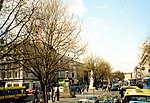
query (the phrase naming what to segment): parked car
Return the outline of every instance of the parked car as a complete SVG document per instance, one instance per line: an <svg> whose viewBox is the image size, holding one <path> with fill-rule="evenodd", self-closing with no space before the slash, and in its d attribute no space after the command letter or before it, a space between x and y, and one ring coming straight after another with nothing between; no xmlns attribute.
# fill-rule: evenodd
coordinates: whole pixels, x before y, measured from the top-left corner
<svg viewBox="0 0 150 103"><path fill-rule="evenodd" d="M25 91L29 94L42 94L42 91L33 89L28 89Z"/></svg>
<svg viewBox="0 0 150 103"><path fill-rule="evenodd" d="M111 91L115 91L119 90L119 85L115 84L111 86Z"/></svg>
<svg viewBox="0 0 150 103"><path fill-rule="evenodd" d="M85 99L88 99L90 103L95 103L98 98L97 96L90 96Z"/></svg>

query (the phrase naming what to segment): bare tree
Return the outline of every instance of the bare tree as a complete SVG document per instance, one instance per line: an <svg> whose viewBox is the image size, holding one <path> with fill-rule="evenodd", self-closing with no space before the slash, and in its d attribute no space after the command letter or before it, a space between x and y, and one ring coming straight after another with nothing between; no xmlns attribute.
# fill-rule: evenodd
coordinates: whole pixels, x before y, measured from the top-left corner
<svg viewBox="0 0 150 103"><path fill-rule="evenodd" d="M119 71L116 71L112 73L112 79L115 79L124 80L125 77L123 72Z"/></svg>
<svg viewBox="0 0 150 103"><path fill-rule="evenodd" d="M111 65L106 61L98 57L94 57L92 56L85 59L84 69L85 68L87 68L89 70L93 70L94 72L94 76L95 82L102 81L105 79L109 82L110 82L111 73L112 73ZM98 84L97 82L96 84Z"/></svg>
<svg viewBox="0 0 150 103"><path fill-rule="evenodd" d="M14 54L19 55L18 58L14 57L14 59L22 59L20 63L24 68L24 70L29 72L35 75L39 81L40 81L43 92L44 98L44 103L47 103L47 87L48 81L49 81L54 77L56 77L57 72L61 69L66 69L69 67L69 63L79 58L78 57L84 52L86 46L82 46L79 42L78 36L81 31L81 25L78 19L73 16L74 15L68 15L66 6L63 6L60 0L49 0L45 1L41 0L38 4L38 8L33 15L31 20L33 23L31 29L30 36L17 48Z"/></svg>
<svg viewBox="0 0 150 103"><path fill-rule="evenodd" d="M110 63L102 59L98 59L100 60L97 62L97 66L96 69L97 67L96 71L97 69L98 78L101 78L102 80L105 79L109 82L111 75L112 72L111 65L109 64Z"/></svg>
<svg viewBox="0 0 150 103"><path fill-rule="evenodd" d="M8 56L10 56L11 52L19 45L25 40L27 39L29 35L32 28L31 27L32 23L31 22L29 23L30 20L32 15L33 15L35 8L36 2L34 1L31 2L23 0L1 0L0 5L1 5L0 12L0 20L1 18L0 27L0 59L2 59ZM29 6L30 4L30 8ZM28 23L28 27L27 25ZM25 13L26 12L28 13Z"/></svg>

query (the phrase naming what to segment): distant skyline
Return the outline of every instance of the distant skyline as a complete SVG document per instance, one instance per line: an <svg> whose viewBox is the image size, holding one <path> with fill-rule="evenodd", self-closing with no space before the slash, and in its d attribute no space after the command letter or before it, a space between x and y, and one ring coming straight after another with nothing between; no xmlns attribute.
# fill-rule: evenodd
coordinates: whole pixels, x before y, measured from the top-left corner
<svg viewBox="0 0 150 103"><path fill-rule="evenodd" d="M87 54L93 54L97 56L101 57L108 61L112 66L114 70L119 70L123 72L133 72L134 69L136 65L138 65L140 57L139 56L141 51L139 46L146 40L146 38L150 37L150 8L149 3L150 5L150 0L66 0L68 3L70 12L73 13L77 16L82 20L84 25L83 28L84 31L81 33L83 38L83 41L88 41Z"/></svg>

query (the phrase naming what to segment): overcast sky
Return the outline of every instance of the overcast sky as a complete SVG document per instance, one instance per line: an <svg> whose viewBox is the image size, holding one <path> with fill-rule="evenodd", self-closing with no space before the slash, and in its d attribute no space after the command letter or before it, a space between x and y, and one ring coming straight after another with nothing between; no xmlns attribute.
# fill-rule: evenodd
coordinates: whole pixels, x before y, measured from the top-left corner
<svg viewBox="0 0 150 103"><path fill-rule="evenodd" d="M83 19L84 28L84 32L81 33L83 37L83 39L87 41L88 42L87 53L89 54L93 54L95 55L103 58L110 62L111 65L113 66L114 70L120 70L124 72L131 72L133 71L135 66L138 65L139 61L140 48L139 46L142 42L146 40L147 37L150 37L150 0L68 0L69 9L71 13L73 13L78 16L82 21Z"/></svg>

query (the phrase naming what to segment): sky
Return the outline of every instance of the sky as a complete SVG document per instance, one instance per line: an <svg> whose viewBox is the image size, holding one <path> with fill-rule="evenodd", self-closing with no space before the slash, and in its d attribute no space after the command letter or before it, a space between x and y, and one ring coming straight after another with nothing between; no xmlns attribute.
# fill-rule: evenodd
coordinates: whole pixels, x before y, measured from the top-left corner
<svg viewBox="0 0 150 103"><path fill-rule="evenodd" d="M82 39L83 40L88 42L87 50L86 54L94 54L94 55L102 58L109 62L112 66L114 71L119 70L123 72L133 72L134 69L136 65L137 66L140 61L140 55L141 51L140 46L146 39L146 38L150 37L150 0L67 0L67 2L69 6L69 11L80 18L83 22L83 26Z"/></svg>

